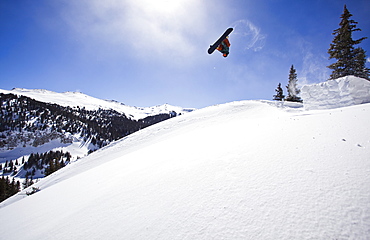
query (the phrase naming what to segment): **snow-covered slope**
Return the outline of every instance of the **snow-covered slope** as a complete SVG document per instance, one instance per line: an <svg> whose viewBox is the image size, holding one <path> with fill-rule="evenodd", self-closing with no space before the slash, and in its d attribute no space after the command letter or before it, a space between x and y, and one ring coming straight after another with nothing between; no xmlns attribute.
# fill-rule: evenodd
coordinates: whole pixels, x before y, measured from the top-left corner
<svg viewBox="0 0 370 240"><path fill-rule="evenodd" d="M347 76L345 77L328 81L322 83L303 86L301 90L301 96L303 100L305 108L306 110L315 109L326 109L342 107L366 103L370 103L370 81L360 78L353 76Z"/></svg>
<svg viewBox="0 0 370 240"><path fill-rule="evenodd" d="M15 88L10 91L6 90L0 90L1 93L9 93L26 96L37 100L42 102L53 103L63 106L75 107L79 106L80 108L85 107L86 110L98 110L99 108L104 109L112 109L124 114L128 117L135 119L141 119L146 117L155 115L163 113L168 113L174 111L179 114L192 111L194 109L185 109L180 107L172 106L168 104L164 104L159 106L147 107L140 108L136 107L128 106L118 102L109 100L103 100L89 96L85 94L78 92L67 92L59 93L47 90L41 89L33 89Z"/></svg>
<svg viewBox="0 0 370 240"><path fill-rule="evenodd" d="M301 108L290 108L281 103L254 101L243 101L209 107L159 123L128 136L70 165L37 183L41 191L29 196L21 193L5 201L0 209L0 230L2 239L219 239L369 239L370 232L370 104L366 104L336 109L313 111L305 111Z"/></svg>

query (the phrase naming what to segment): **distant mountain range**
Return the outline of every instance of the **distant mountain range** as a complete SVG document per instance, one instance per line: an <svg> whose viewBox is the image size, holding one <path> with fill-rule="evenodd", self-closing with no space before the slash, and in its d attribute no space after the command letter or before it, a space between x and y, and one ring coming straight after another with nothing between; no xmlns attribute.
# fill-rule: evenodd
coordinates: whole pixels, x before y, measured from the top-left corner
<svg viewBox="0 0 370 240"><path fill-rule="evenodd" d="M153 107L141 108L128 106L118 102L98 99L78 92L70 92L60 93L39 89L33 90L16 88L10 91L0 89L0 175L22 181L26 178L40 178L53 172L51 168L55 170L92 152L105 146L110 143L146 127L193 110L173 106L166 104ZM55 161L55 156L60 157Z"/></svg>
<svg viewBox="0 0 370 240"><path fill-rule="evenodd" d="M194 110L193 108L185 108L174 106L167 104L160 105L151 107L135 107L126 105L118 102L114 100L104 100L92 97L87 95L80 92L67 92L59 93L47 90L41 89L33 89L15 88L10 91L0 89L0 93L9 93L21 96L25 96L42 102L55 104L66 107L77 108L75 107L84 108L87 110L100 110L98 109L110 110L111 109L121 113L125 114L128 118L137 120L145 118L145 117L158 115L163 113L168 114L174 112L178 115L185 113L190 112Z"/></svg>

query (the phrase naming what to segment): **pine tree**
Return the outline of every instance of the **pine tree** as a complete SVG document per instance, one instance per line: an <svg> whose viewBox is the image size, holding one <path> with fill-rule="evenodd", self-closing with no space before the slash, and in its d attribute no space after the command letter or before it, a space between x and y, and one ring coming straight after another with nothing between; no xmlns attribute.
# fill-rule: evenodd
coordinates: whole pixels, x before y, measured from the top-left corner
<svg viewBox="0 0 370 240"><path fill-rule="evenodd" d="M29 186L29 182L28 175L26 175L26 177L22 184L24 189L28 187Z"/></svg>
<svg viewBox="0 0 370 240"><path fill-rule="evenodd" d="M370 80L369 75L370 77L370 69L366 68L366 54L365 50L360 47L355 49L355 53L354 62L355 66L354 71L354 76L355 76L369 80Z"/></svg>
<svg viewBox="0 0 370 240"><path fill-rule="evenodd" d="M296 71L293 65L292 65L290 69L288 86L286 86L288 94L288 95L285 100L287 101L298 102L302 102L301 98L297 95L301 92L300 91L297 86L297 80L298 82Z"/></svg>
<svg viewBox="0 0 370 240"><path fill-rule="evenodd" d="M56 171L55 168L55 164L53 158L51 161L50 159L49 165L45 170L45 176L47 176L51 174Z"/></svg>
<svg viewBox="0 0 370 240"><path fill-rule="evenodd" d="M335 79L346 76L351 75L364 78L369 80L369 69L365 68L366 58L366 52L361 48L355 48L354 46L361 43L367 37L363 37L357 40L352 40L352 32L357 31L362 31L355 25L359 23L349 18L353 16L347 9L346 5L344 5L344 11L341 17L340 27L333 31L334 38L332 42L328 51L329 55L329 59L337 59L337 61L327 67L333 70L330 76L329 80Z"/></svg>
<svg viewBox="0 0 370 240"><path fill-rule="evenodd" d="M275 89L276 93L277 94L272 96L275 97L272 99L277 101L281 101L283 100L285 96L283 94L283 89L281 87L281 83L279 83L277 88Z"/></svg>
<svg viewBox="0 0 370 240"><path fill-rule="evenodd" d="M4 176L2 176L0 180L0 202L1 202L6 199L6 182Z"/></svg>
<svg viewBox="0 0 370 240"><path fill-rule="evenodd" d="M18 180L16 183L14 177L10 183L9 177L4 178L4 176L2 176L2 177L0 180L0 202L15 194L20 191L20 184Z"/></svg>

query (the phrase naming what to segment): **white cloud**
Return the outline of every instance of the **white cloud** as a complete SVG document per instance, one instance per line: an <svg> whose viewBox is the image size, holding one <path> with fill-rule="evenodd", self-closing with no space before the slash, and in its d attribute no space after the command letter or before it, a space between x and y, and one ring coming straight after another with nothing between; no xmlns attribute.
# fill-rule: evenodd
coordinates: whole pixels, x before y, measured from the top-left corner
<svg viewBox="0 0 370 240"><path fill-rule="evenodd" d="M72 30L72 34L83 38L83 41L95 43L98 42L104 45L110 45L112 49L119 52L123 51L136 56L147 58L152 56L159 57L164 57L168 56L172 58L180 57L185 58L194 54L197 41L204 36L207 23L207 9L204 1L194 0L109 0L102 1L98 0L81 0L77 1L65 0L65 7L62 15L63 19Z"/></svg>

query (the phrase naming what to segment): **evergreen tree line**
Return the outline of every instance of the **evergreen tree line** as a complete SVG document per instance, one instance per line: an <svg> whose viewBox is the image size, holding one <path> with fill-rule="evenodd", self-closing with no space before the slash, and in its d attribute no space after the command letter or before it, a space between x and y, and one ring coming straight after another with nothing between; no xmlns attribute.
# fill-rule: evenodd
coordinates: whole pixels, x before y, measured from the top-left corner
<svg viewBox="0 0 370 240"><path fill-rule="evenodd" d="M19 166L20 165L18 161L18 159L17 159L13 161L8 161L7 159L4 165L4 168L2 164L0 164L0 171L4 172L3 173L3 174L12 173L12 175L18 174L17 173L17 166ZM22 164L24 164L24 158L22 158Z"/></svg>
<svg viewBox="0 0 370 240"><path fill-rule="evenodd" d="M339 24L339 28L333 31L334 38L328 50L329 59L336 59L336 61L328 66L327 67L332 70L329 80L333 80L338 78L352 75L358 77L370 80L370 69L366 68L366 52L362 47L355 47L368 37L363 37L357 40L352 39L352 33L356 31L361 31L361 29L357 27L358 22L350 19L353 15L347 9L346 5L344 5L344 10ZM273 100L282 101L289 101L300 102L302 101L298 95L300 91L297 87L297 75L293 65L292 64L289 75L289 82L287 87L288 95L286 98L280 83L276 89L276 95L273 95Z"/></svg>
<svg viewBox="0 0 370 240"><path fill-rule="evenodd" d="M70 162L72 156L69 152L57 151L49 151L49 152L38 154L40 153L33 154L33 153L29 155L28 161L24 162L23 169L28 172L26 174L26 178L30 176L34 176L37 169L38 170L43 170L45 176L49 175L54 172L65 166Z"/></svg>
<svg viewBox="0 0 370 240"><path fill-rule="evenodd" d="M3 176L9 173L14 176L18 173L17 169L23 164L23 170L27 171L26 172L25 177L34 176L37 170L40 170L45 176L49 175L54 172L65 166L70 162L72 157L69 152L57 151L49 151L41 154L37 153L31 153L27 161L26 162L24 156L20 165L18 159L13 161L6 161L5 164L0 164L0 170Z"/></svg>
<svg viewBox="0 0 370 240"><path fill-rule="evenodd" d="M276 93L277 94L272 97L274 97L273 100L279 101L283 101L283 100L287 101L298 102L302 102L302 99L297 95L301 92L300 91L298 88L297 83L298 79L297 78L297 74L295 69L293 65L290 68L288 85L286 86L288 94L289 95L285 96L282 88L281 87L281 83L279 83L277 89L275 89Z"/></svg>
<svg viewBox="0 0 370 240"><path fill-rule="evenodd" d="M8 176L6 177L2 176L0 179L0 202L1 202L17 193L18 192L20 191L20 182L18 181L16 182L13 177L12 181L11 182Z"/></svg>
<svg viewBox="0 0 370 240"><path fill-rule="evenodd" d="M57 151L48 151L50 152L42 153L31 154L26 162L23 156L22 160L23 168L26 172L24 181L22 184L24 189L30 186L34 183L33 177L38 169L46 176L47 176L60 169L64 167L70 161L72 156L69 152ZM3 168L3 164L0 164L0 172L2 169L2 177L0 180L0 202L15 194L21 190L21 187L19 181L15 182L14 177L12 181L9 180L9 176L3 176L9 173L16 176L17 172L17 166L21 166L20 165L17 159L13 161L6 161Z"/></svg>

